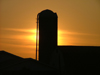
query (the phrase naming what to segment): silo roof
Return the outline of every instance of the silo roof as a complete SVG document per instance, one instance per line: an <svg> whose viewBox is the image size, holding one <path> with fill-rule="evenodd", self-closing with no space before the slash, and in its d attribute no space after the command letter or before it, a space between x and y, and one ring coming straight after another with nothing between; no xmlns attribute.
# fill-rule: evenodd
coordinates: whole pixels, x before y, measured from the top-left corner
<svg viewBox="0 0 100 75"><path fill-rule="evenodd" d="M54 12L48 9L47 9L40 12L41 13L52 13Z"/></svg>
<svg viewBox="0 0 100 75"><path fill-rule="evenodd" d="M39 16L40 17L54 17L58 15L52 11L48 9L42 11L38 14Z"/></svg>

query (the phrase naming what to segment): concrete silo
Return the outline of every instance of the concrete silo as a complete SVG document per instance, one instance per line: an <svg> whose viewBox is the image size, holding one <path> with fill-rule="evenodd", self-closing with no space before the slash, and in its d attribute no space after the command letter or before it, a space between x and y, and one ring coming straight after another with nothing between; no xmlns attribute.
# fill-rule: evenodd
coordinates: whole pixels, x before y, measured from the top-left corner
<svg viewBox="0 0 100 75"><path fill-rule="evenodd" d="M44 10L37 15L37 31L39 31L39 33L37 33L37 37L39 36L39 42L37 38L37 43L37 44L39 51L39 61L43 62L48 64L50 61L52 52L53 52L55 48L56 50L57 44L57 32L58 26L57 25L58 21L57 17L58 18L56 13L55 13L50 10L46 9L47 10Z"/></svg>

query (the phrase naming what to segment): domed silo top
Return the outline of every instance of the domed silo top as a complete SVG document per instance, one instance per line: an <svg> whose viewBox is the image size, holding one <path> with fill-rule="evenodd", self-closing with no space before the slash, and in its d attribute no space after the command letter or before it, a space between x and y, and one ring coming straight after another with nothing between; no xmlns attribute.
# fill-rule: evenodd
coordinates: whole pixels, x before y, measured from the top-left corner
<svg viewBox="0 0 100 75"><path fill-rule="evenodd" d="M48 9L42 11L38 14L39 18L42 17L57 17L57 14L52 11Z"/></svg>

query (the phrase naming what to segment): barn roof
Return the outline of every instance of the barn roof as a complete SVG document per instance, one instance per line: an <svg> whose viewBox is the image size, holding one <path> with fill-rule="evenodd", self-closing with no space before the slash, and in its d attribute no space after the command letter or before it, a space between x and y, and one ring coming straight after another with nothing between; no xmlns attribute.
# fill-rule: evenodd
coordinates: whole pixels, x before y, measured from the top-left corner
<svg viewBox="0 0 100 75"><path fill-rule="evenodd" d="M0 70L6 70L15 71L20 70L27 69L35 71L52 71L56 69L52 67L39 61L37 61L31 58L25 58L25 59L18 56L12 54L4 51L0 51Z"/></svg>

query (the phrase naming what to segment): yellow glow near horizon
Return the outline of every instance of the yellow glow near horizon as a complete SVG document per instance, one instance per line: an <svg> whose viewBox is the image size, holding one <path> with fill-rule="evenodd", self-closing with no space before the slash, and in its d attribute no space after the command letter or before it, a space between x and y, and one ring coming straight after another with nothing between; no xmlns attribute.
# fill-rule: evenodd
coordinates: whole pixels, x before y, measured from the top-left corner
<svg viewBox="0 0 100 75"><path fill-rule="evenodd" d="M34 30L29 30L29 32L35 33L32 35L24 36L29 40L34 41L35 44L36 42L36 29L32 29ZM63 36L60 34L63 34L63 31L59 30L58 31L58 45L62 45L63 41L62 38L63 40ZM38 38L39 40L39 35ZM38 30L38 32L39 32L39 31Z"/></svg>
<svg viewBox="0 0 100 75"><path fill-rule="evenodd" d="M31 40L35 42L36 42L36 29L34 29L29 31L35 34L27 36L27 39L28 37L30 41Z"/></svg>
<svg viewBox="0 0 100 75"><path fill-rule="evenodd" d="M27 35L29 34L23 35L15 35L11 37L15 37L17 39L21 39L26 41L30 41L34 43L36 42L36 29L29 29L31 30L27 29L29 30L20 30L23 32L27 32L32 34ZM18 31L18 30L17 29L17 31Z"/></svg>
<svg viewBox="0 0 100 75"><path fill-rule="evenodd" d="M13 38L16 37L14 38L19 39L23 40L23 42L31 43L36 44L36 31L37 33L36 29L6 29L8 30L19 31L24 32L28 32L30 34L22 35L16 35L12 36ZM65 39L66 34L70 34L70 33L65 31L59 30L58 31L58 41L57 39L58 43L57 45L63 45L69 42L68 41L66 38L68 38L67 36ZM37 36L37 37L39 41L39 36ZM38 32L39 32L39 31L38 30ZM65 41L66 41L66 42L65 43Z"/></svg>
<svg viewBox="0 0 100 75"><path fill-rule="evenodd" d="M34 35L29 35L23 37L26 39L32 41L35 43L36 43L36 35L37 30L35 29L31 30L28 30L28 32L32 32L33 34ZM37 37L39 40L39 36L37 36ZM38 32L39 32L39 31L38 30Z"/></svg>

